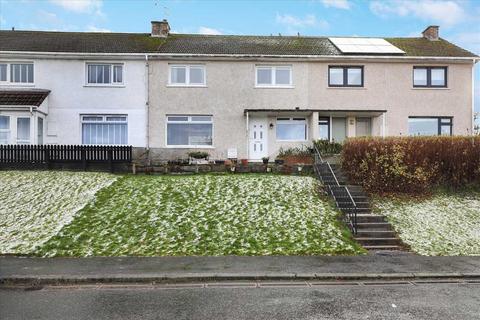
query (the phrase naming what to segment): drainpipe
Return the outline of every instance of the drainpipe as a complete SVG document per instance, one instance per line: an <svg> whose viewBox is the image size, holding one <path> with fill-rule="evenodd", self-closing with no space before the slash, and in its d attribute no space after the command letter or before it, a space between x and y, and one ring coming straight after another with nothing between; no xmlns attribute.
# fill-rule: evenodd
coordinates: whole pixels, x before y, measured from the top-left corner
<svg viewBox="0 0 480 320"><path fill-rule="evenodd" d="M246 115L246 129L247 151L247 159L250 159L249 154L249 146L250 148L249 143L249 113L247 110Z"/></svg>
<svg viewBox="0 0 480 320"><path fill-rule="evenodd" d="M146 145L147 157L149 158L150 143L149 128L150 120L149 109L150 111L149 104L149 59L148 54L145 54L145 95L146 117L146 137L145 135L146 141Z"/></svg>
<svg viewBox="0 0 480 320"><path fill-rule="evenodd" d="M472 136L474 134L475 122L475 65L477 61L476 59L473 59L472 70L472 83L471 81L472 89L472 112L471 116L472 120L471 132Z"/></svg>

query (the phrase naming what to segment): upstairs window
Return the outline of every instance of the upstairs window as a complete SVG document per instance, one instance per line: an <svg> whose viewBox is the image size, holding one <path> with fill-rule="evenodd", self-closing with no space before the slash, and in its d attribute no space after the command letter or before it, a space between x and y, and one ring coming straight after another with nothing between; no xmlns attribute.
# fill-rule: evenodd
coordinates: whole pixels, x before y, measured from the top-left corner
<svg viewBox="0 0 480 320"><path fill-rule="evenodd" d="M329 66L329 87L364 87L364 70L363 66Z"/></svg>
<svg viewBox="0 0 480 320"><path fill-rule="evenodd" d="M100 64L89 63L87 66L87 84L92 85L123 85L123 64Z"/></svg>
<svg viewBox="0 0 480 320"><path fill-rule="evenodd" d="M277 118L276 139L282 141L307 141L307 124L305 118Z"/></svg>
<svg viewBox="0 0 480 320"><path fill-rule="evenodd" d="M291 66L256 66L256 87L292 87L292 73Z"/></svg>
<svg viewBox="0 0 480 320"><path fill-rule="evenodd" d="M0 83L25 84L34 84L34 67L33 63L0 63Z"/></svg>
<svg viewBox="0 0 480 320"><path fill-rule="evenodd" d="M443 87L447 87L447 67L413 67L413 87L428 87L433 88L437 87L441 88Z"/></svg>
<svg viewBox="0 0 480 320"><path fill-rule="evenodd" d="M0 64L0 82L6 82L7 80L7 68L8 66L9 65L1 63L3 64Z"/></svg>
<svg viewBox="0 0 480 320"><path fill-rule="evenodd" d="M206 86L205 71L205 65L170 65L170 70L169 85L178 86Z"/></svg>

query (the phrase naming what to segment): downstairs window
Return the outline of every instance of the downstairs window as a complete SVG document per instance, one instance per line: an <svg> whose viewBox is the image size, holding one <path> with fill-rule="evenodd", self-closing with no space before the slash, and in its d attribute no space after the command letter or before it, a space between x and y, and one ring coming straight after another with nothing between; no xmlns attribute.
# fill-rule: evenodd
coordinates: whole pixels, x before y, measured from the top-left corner
<svg viewBox="0 0 480 320"><path fill-rule="evenodd" d="M178 147L198 147L213 146L213 123L212 116L200 115L173 115L171 116L167 116L167 135L166 142L167 146Z"/></svg>
<svg viewBox="0 0 480 320"><path fill-rule="evenodd" d="M128 142L128 123L126 115L81 115L82 131L82 144L93 145L126 145Z"/></svg>
<svg viewBox="0 0 480 320"><path fill-rule="evenodd" d="M424 136L447 135L452 135L452 126L453 126L451 117L409 117L408 122L409 131L409 135L414 136Z"/></svg>

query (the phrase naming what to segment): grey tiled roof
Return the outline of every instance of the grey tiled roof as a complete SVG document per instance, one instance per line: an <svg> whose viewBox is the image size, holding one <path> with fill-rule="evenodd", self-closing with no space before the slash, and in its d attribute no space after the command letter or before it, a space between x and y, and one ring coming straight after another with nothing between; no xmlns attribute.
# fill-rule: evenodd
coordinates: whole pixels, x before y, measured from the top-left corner
<svg viewBox="0 0 480 320"><path fill-rule="evenodd" d="M70 32L18 31L0 31L0 51L58 52L75 53L156 53L229 55L233 54L258 56L263 55L330 55L335 56L344 55L325 37L277 36L210 35L186 34L171 34L166 38L155 38L146 33L104 33ZM477 57L472 53L463 49L443 39L432 41L422 38L384 38L389 42L403 50L406 56L467 57Z"/></svg>
<svg viewBox="0 0 480 320"><path fill-rule="evenodd" d="M159 52L166 53L182 53L186 54L190 53L205 54L234 54L257 55L340 55L341 53L326 37L269 36L235 36L213 35L175 34L171 34L167 39L165 43L160 47Z"/></svg>
<svg viewBox="0 0 480 320"><path fill-rule="evenodd" d="M164 39L150 37L150 34L128 33L99 33L77 32L55 32L33 31L0 31L0 51L51 52L82 53L147 53L156 52L158 48L164 41Z"/></svg>

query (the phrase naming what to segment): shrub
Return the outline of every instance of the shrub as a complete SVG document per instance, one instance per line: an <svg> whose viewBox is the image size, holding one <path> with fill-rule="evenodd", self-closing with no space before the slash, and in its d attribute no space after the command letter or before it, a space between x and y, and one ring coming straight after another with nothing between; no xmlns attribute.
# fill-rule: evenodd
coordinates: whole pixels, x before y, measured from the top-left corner
<svg viewBox="0 0 480 320"><path fill-rule="evenodd" d="M317 140L313 142L315 143L314 144L317 148L321 154L339 154L342 150L342 144L337 142L330 142L327 140Z"/></svg>
<svg viewBox="0 0 480 320"><path fill-rule="evenodd" d="M480 183L480 137L459 137L403 137L381 138L357 138L348 140L343 144L342 159L342 168L353 183L362 184L368 191L382 193L386 192L423 193L434 187L446 187L456 188L466 186L470 184Z"/></svg>
<svg viewBox="0 0 480 320"><path fill-rule="evenodd" d="M206 152L198 151L188 152L188 156L195 159L207 159L209 156L210 155Z"/></svg>
<svg viewBox="0 0 480 320"><path fill-rule="evenodd" d="M313 148L303 145L298 147L293 147L285 149L281 147L278 154L277 159L283 159L285 163L289 165L298 164L313 164Z"/></svg>

